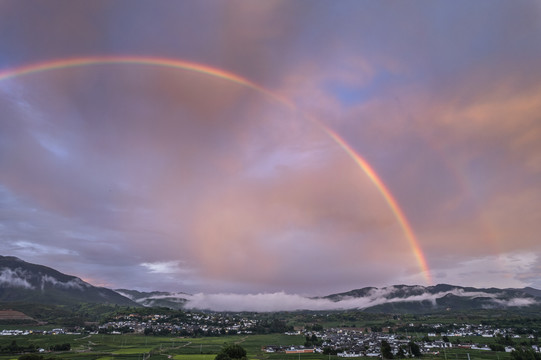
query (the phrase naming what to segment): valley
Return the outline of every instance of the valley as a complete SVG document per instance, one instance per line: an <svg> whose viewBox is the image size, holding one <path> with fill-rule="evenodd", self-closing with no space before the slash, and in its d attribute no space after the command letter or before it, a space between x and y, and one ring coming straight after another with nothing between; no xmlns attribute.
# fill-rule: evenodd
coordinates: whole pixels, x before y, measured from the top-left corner
<svg viewBox="0 0 541 360"><path fill-rule="evenodd" d="M14 257L0 257L0 360L15 359L147 359L212 360L226 344L239 344L246 349L248 360L336 360L343 358L399 358L422 357L432 359L460 359L537 360L541 355L539 337L541 330L541 291L532 288L516 289L475 288L441 284L430 286L397 285L381 288L368 287L322 297L303 297L291 294L197 294L119 290L96 287L80 279L43 266L29 263ZM291 300L286 307L281 303L283 299ZM273 307L268 307L271 298Z"/></svg>
<svg viewBox="0 0 541 360"><path fill-rule="evenodd" d="M410 315L374 314L357 311L257 313L218 313L173 311L162 308L117 308L116 312L112 312L97 323L89 323L85 326L65 326L58 323L38 326L26 325L3 325L0 332L0 360L17 359L26 351L41 355L45 359L148 359L212 360L225 344L239 344L245 348L249 360L316 360L337 360L345 357L366 358L381 358L382 343L388 343L395 358L411 357L418 346L417 355L430 359L512 359L512 349L531 349L538 352L540 343L538 335L541 330L541 316L527 318L516 312L500 312L492 311L481 313ZM69 350L57 350L69 343Z"/></svg>

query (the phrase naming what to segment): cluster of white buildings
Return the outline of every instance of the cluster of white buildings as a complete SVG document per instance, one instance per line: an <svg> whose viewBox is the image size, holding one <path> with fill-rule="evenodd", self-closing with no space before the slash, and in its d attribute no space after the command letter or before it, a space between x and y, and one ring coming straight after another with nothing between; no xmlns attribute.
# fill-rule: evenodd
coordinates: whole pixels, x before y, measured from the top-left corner
<svg viewBox="0 0 541 360"><path fill-rule="evenodd" d="M387 342L396 356L401 350L407 352L412 335L374 332L364 332L360 330L335 328L317 332L304 331L304 335L309 336L315 335L324 341L321 346L314 348L314 352L322 352L325 347L336 351L338 356L346 358L366 356L381 357L381 346L383 341ZM421 352L427 354L431 353L436 354L451 348L465 348L475 350L492 350L482 339L491 338L498 336L506 336L517 341L534 339L533 335L522 336L515 334L509 329L500 329L485 325L474 325L464 324L459 326L455 324L458 330L450 332L436 332L440 326L434 325L436 331L427 333L424 340L415 342ZM445 338L456 337L479 337L478 343L463 343ZM511 346L504 346L505 352L511 352L516 349ZM533 351L540 352L540 346L532 345ZM418 339L420 334L416 334Z"/></svg>
<svg viewBox="0 0 541 360"><path fill-rule="evenodd" d="M28 335L32 333L32 331L26 330L3 330L0 332L0 336L5 336L22 335Z"/></svg>

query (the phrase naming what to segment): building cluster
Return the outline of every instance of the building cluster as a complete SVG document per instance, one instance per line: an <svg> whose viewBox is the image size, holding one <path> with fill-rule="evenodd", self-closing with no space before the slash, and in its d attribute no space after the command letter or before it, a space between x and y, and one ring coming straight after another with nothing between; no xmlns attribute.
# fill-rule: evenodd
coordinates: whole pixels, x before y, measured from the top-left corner
<svg viewBox="0 0 541 360"><path fill-rule="evenodd" d="M488 338L493 337L500 335L504 336L509 335L514 336L512 337L520 338L520 335L514 334L511 329L507 329L493 328L492 326L479 324L480 325L463 324L461 325L453 324L453 330L444 332L436 331L443 325L438 324L434 326L435 331L428 333L428 337L437 336L457 337L472 336L479 336Z"/></svg>
<svg viewBox="0 0 541 360"><path fill-rule="evenodd" d="M170 334L182 336L202 335L213 336L229 334L250 334L259 322L255 319L250 319L239 316L233 316L228 314L214 313L210 314L190 313L187 313L181 318L165 315L149 315L143 316L136 314L132 314L120 316L99 326L98 332L116 334L131 332L137 333L154 334Z"/></svg>
<svg viewBox="0 0 541 360"><path fill-rule="evenodd" d="M19 330L15 329L11 330L4 330L0 331L0 336L7 336L28 335L58 335L63 334L74 335L78 335L82 333L79 332L68 331L62 328L57 328L50 330Z"/></svg>
<svg viewBox="0 0 541 360"><path fill-rule="evenodd" d="M413 333L406 333L395 334L387 332L373 332L354 329L332 328L319 331L306 331L302 333L307 339L315 337L320 340L320 345L307 348L303 346L290 346L274 345L264 346L261 350L271 353L279 352L290 353L303 353L307 352L328 353L335 353L340 357L381 357L381 349L384 342L390 345L391 352L395 355L401 354L408 356L415 353L414 347L422 354L436 354L451 348L462 348L476 350L492 350L486 343L486 338L499 336L522 341L526 339L534 339L533 335L522 336L513 333L511 329L494 328L488 325L454 324L455 331L447 332L437 331L442 325L432 325L434 331L423 334ZM478 341L462 342L457 337L477 337ZM514 350L513 346L508 345L504 347L506 353ZM540 347L536 345L531 345L534 351L540 352ZM412 342L413 338L418 339ZM297 333L288 333L292 335Z"/></svg>
<svg viewBox="0 0 541 360"><path fill-rule="evenodd" d="M323 329L320 325L319 330L288 331L284 334L295 336L304 336L307 340L304 346L293 346L285 344L263 346L262 351L269 353L301 354L310 353L336 354L340 357L381 357L383 345L395 355L408 357L416 354L436 354L451 348L462 348L476 350L495 350L491 347L496 343L500 345L499 351L512 352L515 344L527 344L540 353L538 338L531 334L519 335L509 328L498 328L488 325L456 324L449 325L435 324L415 326L411 324L398 329L380 328L381 331L373 331L369 328L333 328ZM215 336L229 334L252 334L263 326L280 325L276 320L263 320L254 315L222 313L194 313L186 312L174 315L151 315L133 314L119 315L92 329L92 333L106 333L110 334L137 333L151 335L194 336ZM82 328L66 330L59 328L46 331L26 330L1 330L0 336L40 334L78 334L90 331Z"/></svg>

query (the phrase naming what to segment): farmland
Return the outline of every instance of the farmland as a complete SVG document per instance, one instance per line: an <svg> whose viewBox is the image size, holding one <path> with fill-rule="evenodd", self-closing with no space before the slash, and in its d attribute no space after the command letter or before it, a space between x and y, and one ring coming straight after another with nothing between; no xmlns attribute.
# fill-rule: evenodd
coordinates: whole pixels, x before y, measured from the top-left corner
<svg viewBox="0 0 541 360"><path fill-rule="evenodd" d="M38 353L45 359L147 359L212 360L226 344L238 344L247 350L247 360L338 360L353 354L357 359L363 356L380 356L381 342L388 341L395 355L409 357L413 354L410 343L414 342L420 346L424 359L461 360L486 359L509 360L512 355L503 348L524 347L539 347L538 333L541 326L541 319L537 316L528 317L514 313L497 312L461 314L406 315L376 314L350 311L340 312L305 312L262 314L252 313L201 313L161 311L164 309L125 309L117 309L116 313L103 317L101 323L84 328L64 326L61 322L38 325L0 325L0 352L0 360L17 359L24 353L31 352ZM301 349L302 344L314 353L286 354L284 350L294 347Z"/></svg>
<svg viewBox="0 0 541 360"><path fill-rule="evenodd" d="M5 336L0 339L0 346L5 347L14 341L20 346L25 347L33 345L37 348L48 348L52 345L67 343L71 343L71 351L44 353L44 358L53 357L60 359L75 359L80 360L89 359L140 359L144 358L161 359L173 358L179 360L212 360L225 343L239 343L248 351L249 358L261 358L262 353L260 349L262 345L271 344L296 345L304 343L304 336L288 336L279 334L263 335L210 337L196 338L159 337L129 334L121 335L96 334L94 335L45 335ZM16 359L19 355L0 355L0 360Z"/></svg>
<svg viewBox="0 0 541 360"><path fill-rule="evenodd" d="M281 346L302 345L306 339L303 335L290 336L282 334L254 335L245 335L193 338L166 337L148 336L132 334L115 335L105 334L95 334L91 335L45 335L5 336L0 339L0 346L5 347L14 341L20 346L25 346L33 345L37 348L48 348L52 345L67 343L71 343L71 351L41 353L46 358L84 360L129 359L148 359L203 360L213 360L224 344L229 343L241 344L247 351L248 359L255 360L335 360L342 359L335 355L311 354L286 354L282 353L268 354L263 351L261 347L271 344ZM469 353L470 359L491 359L506 360L511 358L508 353L455 348L443 350L438 354L425 354L424 359L435 359L450 360L455 359L466 360ZM0 355L0 360L8 360L17 359L19 355L7 355Z"/></svg>

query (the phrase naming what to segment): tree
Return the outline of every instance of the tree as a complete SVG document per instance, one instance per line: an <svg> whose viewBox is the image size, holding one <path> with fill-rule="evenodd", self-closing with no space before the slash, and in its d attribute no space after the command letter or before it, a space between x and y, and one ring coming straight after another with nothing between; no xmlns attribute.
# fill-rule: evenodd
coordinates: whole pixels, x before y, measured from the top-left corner
<svg viewBox="0 0 541 360"><path fill-rule="evenodd" d="M535 352L532 348L527 349L521 348L519 348L511 352L511 358L514 360L541 360L541 354Z"/></svg>
<svg viewBox="0 0 541 360"><path fill-rule="evenodd" d="M500 344L489 344L489 348L493 351L505 352L505 346Z"/></svg>
<svg viewBox="0 0 541 360"><path fill-rule="evenodd" d="M337 355L337 351L328 346L327 346L323 348L323 355Z"/></svg>
<svg viewBox="0 0 541 360"><path fill-rule="evenodd" d="M404 351L404 347L402 346L400 346L398 351L396 355L397 358L402 359L400 358L405 358L406 356L406 352Z"/></svg>
<svg viewBox="0 0 541 360"><path fill-rule="evenodd" d="M412 341L410 341L408 345L410 349L412 355L416 357L421 357L422 355L419 345Z"/></svg>
<svg viewBox="0 0 541 360"><path fill-rule="evenodd" d="M381 347L381 354L383 359L393 359L393 355L392 350L390 345L386 340L382 340Z"/></svg>
<svg viewBox="0 0 541 360"><path fill-rule="evenodd" d="M231 358L224 352L219 352L216 356L214 360L231 360Z"/></svg>
<svg viewBox="0 0 541 360"><path fill-rule="evenodd" d="M43 356L35 354L26 354L19 357L18 360L42 360L44 359Z"/></svg>
<svg viewBox="0 0 541 360"><path fill-rule="evenodd" d="M514 342L509 335L505 335L505 337L500 334L498 334L496 338L496 343L507 346L512 346L516 344Z"/></svg>
<svg viewBox="0 0 541 360"><path fill-rule="evenodd" d="M310 338L310 336L306 336L305 339L306 340L304 344L305 347L310 347L319 345L323 342L319 340L315 334L312 334Z"/></svg>
<svg viewBox="0 0 541 360"><path fill-rule="evenodd" d="M227 360L232 359L245 360L246 358L246 350L241 346L237 344L228 344L216 355L215 360Z"/></svg>
<svg viewBox="0 0 541 360"><path fill-rule="evenodd" d="M35 354L26 354L19 357L18 360L42 360L44 359L43 356Z"/></svg>
<svg viewBox="0 0 541 360"><path fill-rule="evenodd" d="M6 350L11 353L16 353L21 352L23 351L23 347L17 345L16 341L14 340L13 339L10 345L6 347Z"/></svg>
<svg viewBox="0 0 541 360"><path fill-rule="evenodd" d="M50 350L55 351L68 351L72 348L71 347L70 343L65 343L63 344L58 344L50 346Z"/></svg>

